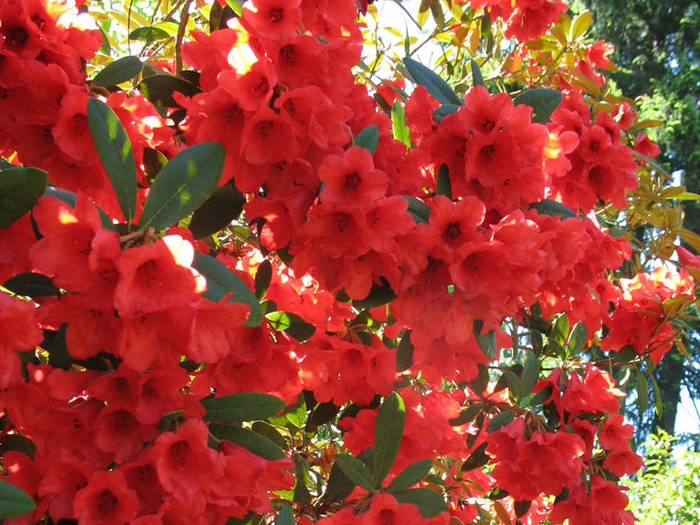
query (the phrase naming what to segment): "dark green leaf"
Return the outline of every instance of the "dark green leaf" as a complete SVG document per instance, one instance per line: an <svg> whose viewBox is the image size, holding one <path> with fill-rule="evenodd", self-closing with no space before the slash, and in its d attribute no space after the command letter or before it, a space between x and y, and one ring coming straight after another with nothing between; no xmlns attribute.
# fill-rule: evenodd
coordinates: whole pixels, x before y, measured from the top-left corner
<svg viewBox="0 0 700 525"><path fill-rule="evenodd" d="M13 167L0 170L0 229L7 228L31 210L43 193L47 186L48 176L46 172L35 168Z"/></svg>
<svg viewBox="0 0 700 525"><path fill-rule="evenodd" d="M644 373L640 369L635 367L636 372L637 376L637 401L639 408L640 414L642 414L647 410L648 406L648 389L649 391L648 382Z"/></svg>
<svg viewBox="0 0 700 525"><path fill-rule="evenodd" d="M513 101L514 105L524 104L533 108L532 121L540 123L544 123L548 122L551 115L561 102L563 98L562 93L556 90L547 88L538 88L528 90L515 97Z"/></svg>
<svg viewBox="0 0 700 525"><path fill-rule="evenodd" d="M528 500L523 500L514 502L514 508L517 517L521 517L526 514L530 507L532 502Z"/></svg>
<svg viewBox="0 0 700 525"><path fill-rule="evenodd" d="M403 59L404 64L416 83L424 86L426 89L435 99L444 104L453 104L458 106L463 105L463 101L445 81L436 73L411 58L407 57Z"/></svg>
<svg viewBox="0 0 700 525"><path fill-rule="evenodd" d="M247 321L244 326L259 326L262 321L262 310L257 298L239 277L216 259L200 253L196 253L194 258L193 267L207 279L207 289L203 296L213 302L218 302L232 291L233 295L228 302L238 302L246 304L250 307L250 313Z"/></svg>
<svg viewBox="0 0 700 525"><path fill-rule="evenodd" d="M552 386L548 386L540 390L530 399L529 404L531 406L538 406L540 405L549 399L552 393Z"/></svg>
<svg viewBox="0 0 700 525"><path fill-rule="evenodd" d="M242 5L245 0L226 0L227 5L229 6L238 17L242 16Z"/></svg>
<svg viewBox="0 0 700 525"><path fill-rule="evenodd" d="M416 488L414 489L409 489L395 493L394 496L399 503L409 503L415 505L418 509L422 517L429 518L434 517L449 509L442 496L427 488Z"/></svg>
<svg viewBox="0 0 700 525"><path fill-rule="evenodd" d="M364 299L353 301L353 305L359 310L364 310L387 304L397 297L396 296L391 287L385 279L381 277L381 285L373 284L368 296Z"/></svg>
<svg viewBox="0 0 700 525"><path fill-rule="evenodd" d="M4 436L3 451L18 451L33 459L36 451L36 446L34 442L25 436L18 434L8 434Z"/></svg>
<svg viewBox="0 0 700 525"><path fill-rule="evenodd" d="M309 475L309 469L307 461L300 456L296 455L294 456L295 472L295 480L296 480L293 491L293 501L303 505L307 505L311 503L311 495L308 489L308 485L311 483Z"/></svg>
<svg viewBox="0 0 700 525"><path fill-rule="evenodd" d="M505 370L502 377L508 387L509 390L515 399L520 399L523 395L523 389L521 380L514 372L510 370Z"/></svg>
<svg viewBox="0 0 700 525"><path fill-rule="evenodd" d="M213 234L224 228L240 215L246 200L243 194L230 184L216 188L209 198L195 211L188 226L195 239L199 239Z"/></svg>
<svg viewBox="0 0 700 525"><path fill-rule="evenodd" d="M11 484L0 480L0 519L8 519L23 516L33 511L36 507L32 498L22 490Z"/></svg>
<svg viewBox="0 0 700 525"><path fill-rule="evenodd" d="M129 34L129 39L141 41L148 43L159 40L170 38L169 33L162 29L157 27L148 26L146 27L141 27L134 30Z"/></svg>
<svg viewBox="0 0 700 525"><path fill-rule="evenodd" d="M529 208L534 209L541 215L547 215L555 217L559 216L563 219L570 218L575 218L578 216L572 210L562 204L552 200L544 199L545 200L530 204Z"/></svg>
<svg viewBox="0 0 700 525"><path fill-rule="evenodd" d="M378 412L375 427L374 477L379 484L390 471L396 458L400 445L405 423L405 407L402 399L396 392L392 392L384 401Z"/></svg>
<svg viewBox="0 0 700 525"><path fill-rule="evenodd" d="M386 488L386 492L392 493L406 489L417 483L425 478L432 468L433 464L432 460L428 459L424 459L413 463L407 467L395 477L392 481Z"/></svg>
<svg viewBox="0 0 700 525"><path fill-rule="evenodd" d="M473 332L479 346L489 359L495 359L498 353L498 347L495 332L492 330L485 334L481 334L481 330L483 326L483 321L476 319L473 324Z"/></svg>
<svg viewBox="0 0 700 525"><path fill-rule="evenodd" d="M186 96L191 97L202 91L198 86L180 78L167 74L158 74L146 77L139 83L138 88L148 100L157 105L168 107L180 107L173 97L173 93L178 92Z"/></svg>
<svg viewBox="0 0 700 525"><path fill-rule="evenodd" d="M448 167L443 163L438 170L436 185L436 194L443 195L452 200L452 191L451 184Z"/></svg>
<svg viewBox="0 0 700 525"><path fill-rule="evenodd" d="M653 374L649 374L649 378L651 382L654 394L654 401L656 414L659 419L662 416L664 411L663 408L663 398L658 384Z"/></svg>
<svg viewBox="0 0 700 525"><path fill-rule="evenodd" d="M526 395L530 393L539 379L540 365L538 358L533 352L529 351L526 353L526 357L521 378L522 396Z"/></svg>
<svg viewBox="0 0 700 525"><path fill-rule="evenodd" d="M295 525L295 522L291 507L289 504L286 504L279 513L276 522L275 520L275 525Z"/></svg>
<svg viewBox="0 0 700 525"><path fill-rule="evenodd" d="M214 142L208 142L195 145L181 152L169 161L159 174L151 187L139 221L139 229L150 227L159 230L171 226L201 206L212 195L220 179L224 164L225 150L221 144Z"/></svg>
<svg viewBox="0 0 700 525"><path fill-rule="evenodd" d="M402 105L398 99L394 101L391 111L392 125L394 138L404 144L407 148L411 148L410 135L410 131L406 123L406 119L403 105Z"/></svg>
<svg viewBox="0 0 700 525"><path fill-rule="evenodd" d="M95 76L93 83L99 86L106 87L112 86L126 81L138 75L142 68L142 63L136 56L125 56L112 62Z"/></svg>
<svg viewBox="0 0 700 525"><path fill-rule="evenodd" d="M468 383L471 389L475 392L479 394L483 393L486 389L488 385L489 377L488 370L484 364L479 363L477 366L478 374L476 378Z"/></svg>
<svg viewBox="0 0 700 525"><path fill-rule="evenodd" d="M567 348L567 355L570 357L575 357L581 352L587 340L587 329L584 323L580 321L574 327L569 337Z"/></svg>
<svg viewBox="0 0 700 525"><path fill-rule="evenodd" d="M320 403L320 404L314 408L309 417L306 425L305 432L314 433L319 426L327 423L333 420L340 409L332 401Z"/></svg>
<svg viewBox="0 0 700 525"><path fill-rule="evenodd" d="M136 212L137 180L136 167L131 145L126 132L114 111L104 103L95 98L89 98L88 103L87 116L89 128L99 157L105 170L108 175L125 219L129 223Z"/></svg>
<svg viewBox="0 0 700 525"><path fill-rule="evenodd" d="M452 104L444 104L435 109L433 112L432 118L437 122L439 122L446 116L451 114L455 114L458 110L459 106Z"/></svg>
<svg viewBox="0 0 700 525"><path fill-rule="evenodd" d="M462 465L460 471L465 472L479 468L486 464L491 459L485 452L489 442L484 441L473 451L467 459Z"/></svg>
<svg viewBox="0 0 700 525"><path fill-rule="evenodd" d="M406 331L397 348L396 361L396 368L399 372L409 369L413 362L413 354L414 348L410 340L410 330Z"/></svg>
<svg viewBox="0 0 700 525"><path fill-rule="evenodd" d="M16 294L29 297L35 297L60 296L60 291L55 286L50 278L44 275L36 273L22 273L14 276L7 280L2 286Z"/></svg>
<svg viewBox="0 0 700 525"><path fill-rule="evenodd" d="M493 417L487 427L487 433L493 432L510 423L514 419L514 415L513 411L508 410L500 413Z"/></svg>
<svg viewBox="0 0 700 525"><path fill-rule="evenodd" d="M566 345L569 335L570 324L567 315L564 313L559 316L554 325L551 333L550 338L562 345Z"/></svg>
<svg viewBox="0 0 700 525"><path fill-rule="evenodd" d="M205 419L212 421L246 421L266 418L274 415L281 411L285 406L285 402L278 398L267 394L251 392L253 393L237 393L215 398L206 399L200 402L206 410L206 414Z"/></svg>
<svg viewBox="0 0 700 525"><path fill-rule="evenodd" d="M374 487L372 481L370 472L366 465L360 460L345 453L342 453L335 456L335 461L347 478L355 484L370 492L374 492Z"/></svg>
<svg viewBox="0 0 700 525"><path fill-rule="evenodd" d="M44 195L56 198L68 204L74 209L77 201L77 194L64 189L59 188L52 186L47 186L44 192ZM97 209L100 216L101 224L103 229L116 230L116 228L111 219L104 211L97 207Z"/></svg>
<svg viewBox="0 0 700 525"><path fill-rule="evenodd" d="M413 218L416 223L428 224L429 220L430 211L430 207L420 200L415 197L407 196L403 195L402 198L408 202L408 206L407 211Z"/></svg>
<svg viewBox="0 0 700 525"><path fill-rule="evenodd" d="M255 278L255 294L259 299L263 299L271 282L272 270L272 266L269 260L265 260L259 265Z"/></svg>
<svg viewBox="0 0 700 525"><path fill-rule="evenodd" d="M325 492L322 498L324 502L336 502L344 499L351 494L355 485L343 472L337 462L332 465Z"/></svg>
<svg viewBox="0 0 700 525"><path fill-rule="evenodd" d="M474 419L483 407L479 404L473 404L466 408L461 411L459 416L455 418L449 420L449 424L453 426L458 426L463 425L474 420Z"/></svg>
<svg viewBox="0 0 700 525"><path fill-rule="evenodd" d="M268 438L252 430L224 424L213 423L209 425L209 429L212 435L218 439L232 442L253 453L270 461L273 461L285 458L286 456L282 449L274 442Z"/></svg>
<svg viewBox="0 0 700 525"><path fill-rule="evenodd" d="M471 64L473 83L474 86L481 86L486 87L484 79L480 69L478 65L474 59L471 59Z"/></svg>
<svg viewBox="0 0 700 525"><path fill-rule="evenodd" d="M372 124L360 131L354 138L354 145L368 150L372 154L374 154L378 145L380 136L379 129L377 125Z"/></svg>
<svg viewBox="0 0 700 525"><path fill-rule="evenodd" d="M277 331L283 331L287 333L296 340L303 342L310 338L315 333L315 326L305 322L302 318L295 314L288 312L276 311L265 315L265 317L273 329Z"/></svg>

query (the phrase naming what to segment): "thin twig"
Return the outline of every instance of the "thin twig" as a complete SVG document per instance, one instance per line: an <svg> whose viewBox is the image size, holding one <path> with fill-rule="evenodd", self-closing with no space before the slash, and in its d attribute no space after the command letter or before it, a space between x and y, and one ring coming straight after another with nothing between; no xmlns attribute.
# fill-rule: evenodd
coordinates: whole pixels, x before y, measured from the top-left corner
<svg viewBox="0 0 700 525"><path fill-rule="evenodd" d="M176 76L179 75L182 70L182 64L181 47L189 16L189 8L192 0L186 0L182 12L175 45L176 61L176 67L175 72Z"/></svg>

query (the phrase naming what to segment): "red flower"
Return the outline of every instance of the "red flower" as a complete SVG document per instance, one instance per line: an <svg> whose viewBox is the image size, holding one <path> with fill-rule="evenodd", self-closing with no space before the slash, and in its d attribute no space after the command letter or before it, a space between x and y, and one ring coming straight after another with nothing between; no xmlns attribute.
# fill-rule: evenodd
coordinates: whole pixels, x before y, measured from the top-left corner
<svg viewBox="0 0 700 525"><path fill-rule="evenodd" d="M294 35L301 22L302 17L302 13L300 8L301 0L254 0L252 3L256 11L245 8L243 11L243 21L249 25L254 32L263 37L273 39L280 39L290 37Z"/></svg>
<svg viewBox="0 0 700 525"><path fill-rule="evenodd" d="M80 490L74 498L74 508L79 525L124 525L135 517L138 509L138 496L134 491L128 488L127 483L120 471L103 472L97 470L90 478L86 487Z"/></svg>
<svg viewBox="0 0 700 525"><path fill-rule="evenodd" d="M363 148L355 146L346 151L343 156L331 155L325 157L319 169L318 176L325 184L321 194L322 202L354 207L379 199L385 194L387 186L387 178L385 172L375 169L371 153Z"/></svg>

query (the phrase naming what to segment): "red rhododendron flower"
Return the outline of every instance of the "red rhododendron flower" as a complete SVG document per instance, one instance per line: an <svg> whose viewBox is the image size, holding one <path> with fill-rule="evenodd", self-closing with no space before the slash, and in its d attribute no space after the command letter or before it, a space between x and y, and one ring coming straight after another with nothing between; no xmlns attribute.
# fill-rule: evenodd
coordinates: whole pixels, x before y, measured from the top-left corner
<svg viewBox="0 0 700 525"><path fill-rule="evenodd" d="M123 475L118 471L105 472L97 470L89 479L87 485L77 493L74 499L74 509L80 525L98 524L103 525L123 525L135 517L138 509L138 496L133 490L129 489Z"/></svg>

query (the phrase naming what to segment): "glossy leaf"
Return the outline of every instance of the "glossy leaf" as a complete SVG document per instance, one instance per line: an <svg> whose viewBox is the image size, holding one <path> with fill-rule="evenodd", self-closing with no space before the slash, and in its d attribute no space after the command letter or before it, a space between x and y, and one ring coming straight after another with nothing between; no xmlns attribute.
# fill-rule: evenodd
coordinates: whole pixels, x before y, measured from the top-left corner
<svg viewBox="0 0 700 525"><path fill-rule="evenodd" d="M16 294L33 298L53 296L60 297L60 291L53 283L51 278L41 274L28 272L14 275L4 283L2 286Z"/></svg>
<svg viewBox="0 0 700 525"><path fill-rule="evenodd" d="M426 89L435 99L444 104L453 104L458 106L463 105L463 101L447 83L438 74L411 58L407 57L403 59L404 64L416 83L425 87Z"/></svg>
<svg viewBox="0 0 700 525"><path fill-rule="evenodd" d="M139 229L150 227L159 230L171 226L203 205L215 190L220 179L224 164L225 151L222 145L216 142L208 142L195 145L181 152L169 161L159 174L151 187L139 221Z"/></svg>
<svg viewBox="0 0 700 525"><path fill-rule="evenodd" d="M374 466L374 475L376 480L379 484L390 471L395 461L400 445L403 433L406 414L403 400L396 392L392 392L383 402L378 412L375 425Z"/></svg>
<svg viewBox="0 0 700 525"><path fill-rule="evenodd" d="M408 202L408 207L407 211L412 217L416 223L428 224L429 220L430 211L430 207L420 200L415 197L407 196L403 195L402 197Z"/></svg>
<svg viewBox="0 0 700 525"><path fill-rule="evenodd" d="M427 488L417 488L413 489L409 489L395 493L394 496L399 503L409 503L415 505L418 509L422 517L429 518L434 517L448 510L447 504L441 496L435 492Z"/></svg>
<svg viewBox="0 0 700 525"><path fill-rule="evenodd" d="M261 457L270 461L273 461L285 458L286 456L282 449L274 442L268 438L252 430L235 426L214 423L209 425L209 430L213 436L218 439L230 441Z"/></svg>
<svg viewBox="0 0 700 525"><path fill-rule="evenodd" d="M374 154L378 145L380 137L378 125L372 124L360 131L354 138L354 145L368 150L372 154Z"/></svg>
<svg viewBox="0 0 700 525"><path fill-rule="evenodd" d="M355 486L355 485L345 474L337 462L334 462L333 466L332 466L324 494L322 498L324 502L332 502L341 501L351 494Z"/></svg>
<svg viewBox="0 0 700 525"><path fill-rule="evenodd" d="M0 519L7 519L21 517L31 512L36 508L36 504L28 494L19 488L7 482L0 480Z"/></svg>
<svg viewBox="0 0 700 525"><path fill-rule="evenodd" d="M514 417L514 412L509 410L500 413L494 416L487 427L487 432L493 432L508 424L513 421Z"/></svg>
<svg viewBox="0 0 700 525"><path fill-rule="evenodd" d="M556 90L547 88L538 88L525 91L513 99L514 105L524 104L533 108L532 121L540 123L544 123L548 122L550 117L553 112L559 105L563 99L562 93Z"/></svg>
<svg viewBox="0 0 700 525"><path fill-rule="evenodd" d="M567 346L567 355L570 357L576 357L582 350L587 340L587 329L584 323L580 321L576 324L571 332Z"/></svg>
<svg viewBox="0 0 700 525"><path fill-rule="evenodd" d="M529 351L526 354L526 358L523 368L521 379L522 396L530 393L539 379L540 365L538 358L533 352Z"/></svg>
<svg viewBox="0 0 700 525"><path fill-rule="evenodd" d="M48 176L46 172L35 168L13 167L0 170L0 229L7 228L31 210L46 189L48 181Z"/></svg>
<svg viewBox="0 0 700 525"><path fill-rule="evenodd" d="M116 85L136 77L141 72L142 66L141 60L134 56L125 56L112 62L96 75L92 82L98 86L107 87Z"/></svg>
<svg viewBox="0 0 700 525"><path fill-rule="evenodd" d="M202 400L201 403L206 410L206 414L205 419L212 421L222 421L226 422L235 421L247 421L267 418L276 414L282 410L286 405L284 401L272 395L252 392L253 393L239 393Z"/></svg>
<svg viewBox="0 0 700 525"><path fill-rule="evenodd" d="M393 134L395 139L403 143L407 148L411 148L410 135L410 131L406 123L406 119L403 105L402 105L398 99L394 101L391 112Z"/></svg>
<svg viewBox="0 0 700 525"><path fill-rule="evenodd" d="M442 164L438 171L436 183L436 194L443 195L452 200L452 190L448 167L444 164Z"/></svg>
<svg viewBox="0 0 700 525"><path fill-rule="evenodd" d="M480 69L478 65L474 59L471 59L470 63L472 72L473 84L475 86L481 86L486 87L484 79Z"/></svg>
<svg viewBox="0 0 700 525"><path fill-rule="evenodd" d="M286 504L279 513L275 522L275 525L295 525L295 522L292 510L289 504Z"/></svg>
<svg viewBox="0 0 700 525"><path fill-rule="evenodd" d="M425 478L432 468L433 464L432 460L428 459L425 459L414 462L397 475L386 488L386 492L392 493L406 489L417 483Z"/></svg>
<svg viewBox="0 0 700 525"><path fill-rule="evenodd" d="M289 334L290 336L299 341L305 341L312 337L315 332L316 328L297 315L290 312L279 311L268 313L265 317L273 329L277 331L283 331Z"/></svg>
<svg viewBox="0 0 700 525"><path fill-rule="evenodd" d="M462 465L460 471L465 472L479 468L488 463L490 457L485 452L489 442L484 441L473 451L467 459Z"/></svg>
<svg viewBox="0 0 700 525"><path fill-rule="evenodd" d="M489 359L495 359L498 353L498 349L496 337L494 331L492 330L485 334L481 334L481 330L484 323L480 320L475 320L473 324L473 332L479 346Z"/></svg>
<svg viewBox="0 0 700 525"><path fill-rule="evenodd" d="M136 213L137 181L136 166L130 140L125 130L114 111L104 103L95 98L89 98L88 103L87 117L90 130L98 155L109 178L126 221L130 222Z"/></svg>
<svg viewBox="0 0 700 525"><path fill-rule="evenodd" d="M161 28L150 26L145 27L141 27L134 30L129 34L129 39L141 41L149 43L159 40L170 38L170 34Z"/></svg>
<svg viewBox="0 0 700 525"><path fill-rule="evenodd" d="M563 219L570 218L575 218L577 217L576 213L569 208L558 202L546 199L530 204L529 208L534 209L541 215L547 215L555 217L559 216Z"/></svg>
<svg viewBox="0 0 700 525"><path fill-rule="evenodd" d="M269 260L264 260L259 266L256 272L255 279L255 294L257 298L261 300L265 295L271 282L272 272L272 266Z"/></svg>
<svg viewBox="0 0 700 525"><path fill-rule="evenodd" d="M380 285L373 284L367 297L363 299L353 301L353 305L359 310L363 310L389 303L396 298L396 295L387 281L382 277Z"/></svg>
<svg viewBox="0 0 700 525"><path fill-rule="evenodd" d="M335 456L335 461L347 478L355 484L370 492L374 492L374 486L372 482L371 474L368 468L361 460L344 453L341 453Z"/></svg>
<svg viewBox="0 0 700 525"><path fill-rule="evenodd" d="M241 214L244 205L246 201L245 196L232 185L228 184L221 187L216 188L209 198L198 208L195 211L188 226L195 239L200 239L216 233L228 225Z"/></svg>
<svg viewBox="0 0 700 525"><path fill-rule="evenodd" d="M207 279L207 289L203 296L213 302L218 302L233 291L233 295L228 302L237 302L247 304L250 308L250 313L245 326L259 326L262 321L262 310L257 298L239 277L216 259L197 252L192 266Z"/></svg>
<svg viewBox="0 0 700 525"><path fill-rule="evenodd" d="M453 104L444 104L435 109L432 116L436 122L440 122L445 116L456 113L460 107Z"/></svg>
<svg viewBox="0 0 700 525"><path fill-rule="evenodd" d="M186 96L191 97L202 91L199 87L192 83L177 77L167 74L158 74L146 77L139 83L138 88L148 100L157 105L168 107L180 107L173 97L173 92L178 92Z"/></svg>
<svg viewBox="0 0 700 525"><path fill-rule="evenodd" d="M410 329L403 336L397 348L396 361L396 370L400 372L408 369L413 363L413 354L414 348L410 340Z"/></svg>

